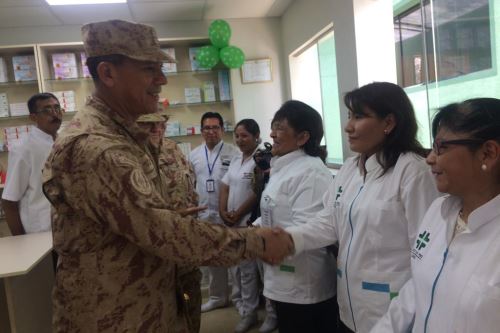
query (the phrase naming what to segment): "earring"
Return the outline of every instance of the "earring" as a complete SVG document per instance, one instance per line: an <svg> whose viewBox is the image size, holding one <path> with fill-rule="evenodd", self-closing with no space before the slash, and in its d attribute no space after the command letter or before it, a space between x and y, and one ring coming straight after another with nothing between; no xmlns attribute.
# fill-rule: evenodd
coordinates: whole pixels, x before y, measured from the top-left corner
<svg viewBox="0 0 500 333"><path fill-rule="evenodd" d="M383 129L385 130L383 131L385 135L389 135L387 134L389 133L387 129Z"/></svg>
<svg viewBox="0 0 500 333"><path fill-rule="evenodd" d="M487 170L487 165L486 164L482 164L481 167L482 170L485 171Z"/></svg>

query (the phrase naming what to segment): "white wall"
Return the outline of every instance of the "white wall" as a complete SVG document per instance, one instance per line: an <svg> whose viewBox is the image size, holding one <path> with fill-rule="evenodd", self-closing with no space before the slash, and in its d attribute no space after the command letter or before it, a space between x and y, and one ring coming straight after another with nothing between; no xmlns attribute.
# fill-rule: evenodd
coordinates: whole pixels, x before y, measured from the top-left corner
<svg viewBox="0 0 500 333"><path fill-rule="evenodd" d="M289 63L288 55L310 43L318 33L333 24L336 52L339 102L343 100L344 93L365 84L375 81L385 81L396 82L396 71L392 19L392 1L386 0L295 0L282 16L283 60L286 82L286 99L291 98L291 91ZM347 110L341 103L340 107L342 127L347 120ZM347 140L343 141L343 152L350 153Z"/></svg>
<svg viewBox="0 0 500 333"><path fill-rule="evenodd" d="M281 40L282 40L280 18L267 18L263 19L240 19L228 20L233 32L230 43L241 48L245 54L247 59L260 58L271 58L273 69L273 81L269 83L262 83L241 85L240 70L231 70L233 96L235 109L235 121L245 118L253 118L260 124L263 140L269 140L270 126L270 120L275 112L283 102L285 93L282 86L283 78ZM69 26L50 26L27 28L0 29L0 46L44 43L71 42L81 41L80 25ZM178 21L174 22L153 23L159 38L208 37L208 28L211 21Z"/></svg>

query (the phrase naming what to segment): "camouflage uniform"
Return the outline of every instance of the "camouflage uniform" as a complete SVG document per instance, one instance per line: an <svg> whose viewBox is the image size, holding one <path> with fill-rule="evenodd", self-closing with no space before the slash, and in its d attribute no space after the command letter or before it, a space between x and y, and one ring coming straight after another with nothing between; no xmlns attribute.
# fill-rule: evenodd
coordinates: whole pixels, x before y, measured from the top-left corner
<svg viewBox="0 0 500 333"><path fill-rule="evenodd" d="M176 210L190 207L194 207L198 205L198 196L194 188L195 176L194 171L182 152L174 141L164 138L159 153L159 168L161 175L166 178L163 180L164 188L164 197L171 206L171 208ZM182 306L179 307L180 317L178 323L177 332L181 332L187 326L190 333L198 333L200 328L201 313L200 309L202 300L201 289L201 280L202 274L198 267L181 265L177 265L176 278L176 286L177 298Z"/></svg>
<svg viewBox="0 0 500 333"><path fill-rule="evenodd" d="M134 123L127 121L96 98L91 98L83 109L76 114L65 131L57 139L44 171L44 192L53 206L53 244L60 257L53 294L53 316L54 332L90 333L103 332L172 332L178 309L175 292L175 263L191 266L208 265L233 265L242 258L252 258L263 252L263 239L251 231L227 228L197 221L190 217L183 217L172 211L162 194L164 185L160 178L158 156L147 149L147 135Z"/></svg>

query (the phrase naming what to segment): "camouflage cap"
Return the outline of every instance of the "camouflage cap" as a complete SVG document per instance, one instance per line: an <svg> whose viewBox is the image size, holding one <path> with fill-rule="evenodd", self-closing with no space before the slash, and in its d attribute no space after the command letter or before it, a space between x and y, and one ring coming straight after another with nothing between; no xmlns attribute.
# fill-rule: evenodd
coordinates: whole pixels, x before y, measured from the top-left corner
<svg viewBox="0 0 500 333"><path fill-rule="evenodd" d="M143 61L166 62L176 62L173 58L162 51L155 31L152 26L121 20L111 20L85 24L81 28L84 47L87 57L106 56L104 55L118 54L126 56L133 59Z"/></svg>
<svg viewBox="0 0 500 333"><path fill-rule="evenodd" d="M164 122L168 120L169 118L169 114L168 116L167 111L158 111L158 112L147 114L142 115L135 121L138 122Z"/></svg>

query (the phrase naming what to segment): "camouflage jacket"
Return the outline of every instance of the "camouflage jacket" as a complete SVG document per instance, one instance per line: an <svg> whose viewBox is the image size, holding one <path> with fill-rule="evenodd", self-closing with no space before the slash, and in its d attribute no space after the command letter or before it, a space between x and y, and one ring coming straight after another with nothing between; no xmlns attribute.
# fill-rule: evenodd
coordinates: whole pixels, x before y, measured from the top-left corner
<svg viewBox="0 0 500 333"><path fill-rule="evenodd" d="M60 256L53 295L53 318L54 332L172 332L177 313L177 303L175 293L175 263L191 266L208 265L232 265L242 258L251 258L263 251L262 239L251 231L232 229L201 222L189 217L182 217L174 211L162 195L162 185L157 159L146 146L147 136L135 123L128 122L96 98L91 98L83 109L76 114L64 132L59 136L49 157L43 175L43 191L53 206L52 228L54 248Z"/></svg>
<svg viewBox="0 0 500 333"><path fill-rule="evenodd" d="M175 142L169 139L164 138L161 144L159 152L159 168L162 179L164 197L173 209L181 209L198 206L198 196L195 190L194 184L196 179L193 168ZM198 333L200 328L201 320L201 311L200 311L202 299L201 290L201 280L202 274L198 267L194 266L177 265L176 270L176 289L179 311L179 317L176 323L175 332L182 333L188 331L191 333Z"/></svg>

